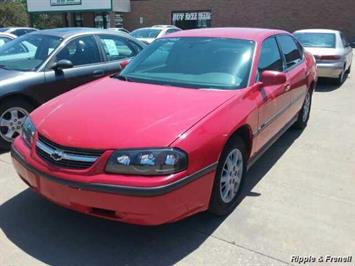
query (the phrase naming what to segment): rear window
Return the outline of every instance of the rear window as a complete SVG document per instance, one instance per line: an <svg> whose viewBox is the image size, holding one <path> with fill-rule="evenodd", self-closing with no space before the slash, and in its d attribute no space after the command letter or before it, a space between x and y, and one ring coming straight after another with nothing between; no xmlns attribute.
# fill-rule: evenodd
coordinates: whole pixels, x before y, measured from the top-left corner
<svg viewBox="0 0 355 266"><path fill-rule="evenodd" d="M329 48L335 48L336 46L336 38L335 34L331 33L295 33L295 36L304 47L308 47Z"/></svg>
<svg viewBox="0 0 355 266"><path fill-rule="evenodd" d="M136 38L157 38L157 37L161 31L160 29L138 29L132 32L131 31L131 36L135 37Z"/></svg>

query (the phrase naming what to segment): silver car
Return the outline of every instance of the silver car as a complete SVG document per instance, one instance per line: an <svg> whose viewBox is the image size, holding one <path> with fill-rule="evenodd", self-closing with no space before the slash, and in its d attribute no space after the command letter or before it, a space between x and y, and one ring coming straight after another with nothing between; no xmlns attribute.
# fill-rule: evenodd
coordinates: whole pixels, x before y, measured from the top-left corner
<svg viewBox="0 0 355 266"><path fill-rule="evenodd" d="M294 32L295 36L305 48L308 51L313 54L316 60L318 77L336 78L339 85L344 82L346 75L350 73L353 54L351 45L342 32L334 30L316 29L308 29L306 30L301 30Z"/></svg>
<svg viewBox="0 0 355 266"><path fill-rule="evenodd" d="M181 31L181 29L172 25L155 25L155 26L137 29L131 32L130 34L135 38L145 43L146 44L150 44L156 39L167 34L179 31Z"/></svg>
<svg viewBox="0 0 355 266"><path fill-rule="evenodd" d="M4 33L0 32L0 47L7 43L8 42L15 39L16 38L18 37L14 35L9 33Z"/></svg>

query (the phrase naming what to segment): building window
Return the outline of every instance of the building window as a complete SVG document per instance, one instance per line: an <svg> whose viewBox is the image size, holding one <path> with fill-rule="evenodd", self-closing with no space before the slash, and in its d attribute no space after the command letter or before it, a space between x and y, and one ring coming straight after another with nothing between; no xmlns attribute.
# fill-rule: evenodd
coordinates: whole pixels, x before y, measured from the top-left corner
<svg viewBox="0 0 355 266"><path fill-rule="evenodd" d="M202 28L211 27L211 20L212 16L211 11L175 11L173 12L172 13L172 24L178 27L183 29L187 29Z"/></svg>
<svg viewBox="0 0 355 266"><path fill-rule="evenodd" d="M117 13L115 13L114 19L115 27L119 28L122 27L123 27L123 19L121 14Z"/></svg>
<svg viewBox="0 0 355 266"><path fill-rule="evenodd" d="M110 18L108 14L104 13L97 13L96 12L94 20L96 29L97 28L102 28L102 29L106 28L110 28Z"/></svg>
<svg viewBox="0 0 355 266"><path fill-rule="evenodd" d="M80 13L74 13L74 27L83 27L83 21L82 14Z"/></svg>

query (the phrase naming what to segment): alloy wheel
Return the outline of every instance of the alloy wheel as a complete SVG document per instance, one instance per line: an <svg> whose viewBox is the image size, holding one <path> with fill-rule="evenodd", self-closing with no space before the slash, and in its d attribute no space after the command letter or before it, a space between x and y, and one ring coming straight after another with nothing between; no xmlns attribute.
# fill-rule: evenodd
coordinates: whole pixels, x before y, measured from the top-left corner
<svg viewBox="0 0 355 266"><path fill-rule="evenodd" d="M241 182L243 174L243 157L241 151L238 149L233 149L227 156L223 166L220 181L220 192L221 198L224 203L230 203L235 197L239 189Z"/></svg>
<svg viewBox="0 0 355 266"><path fill-rule="evenodd" d="M13 142L11 141L22 133L22 127L25 120L29 114L28 111L20 107L12 107L3 112L0 117L0 136L5 140L8 142Z"/></svg>

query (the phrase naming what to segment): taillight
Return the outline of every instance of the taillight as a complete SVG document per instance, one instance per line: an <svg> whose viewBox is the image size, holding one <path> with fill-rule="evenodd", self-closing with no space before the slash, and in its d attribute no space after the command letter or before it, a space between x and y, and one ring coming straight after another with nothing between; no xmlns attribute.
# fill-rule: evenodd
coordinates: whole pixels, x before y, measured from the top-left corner
<svg viewBox="0 0 355 266"><path fill-rule="evenodd" d="M315 59L318 60L337 60L341 59L341 57L337 55L315 55Z"/></svg>

